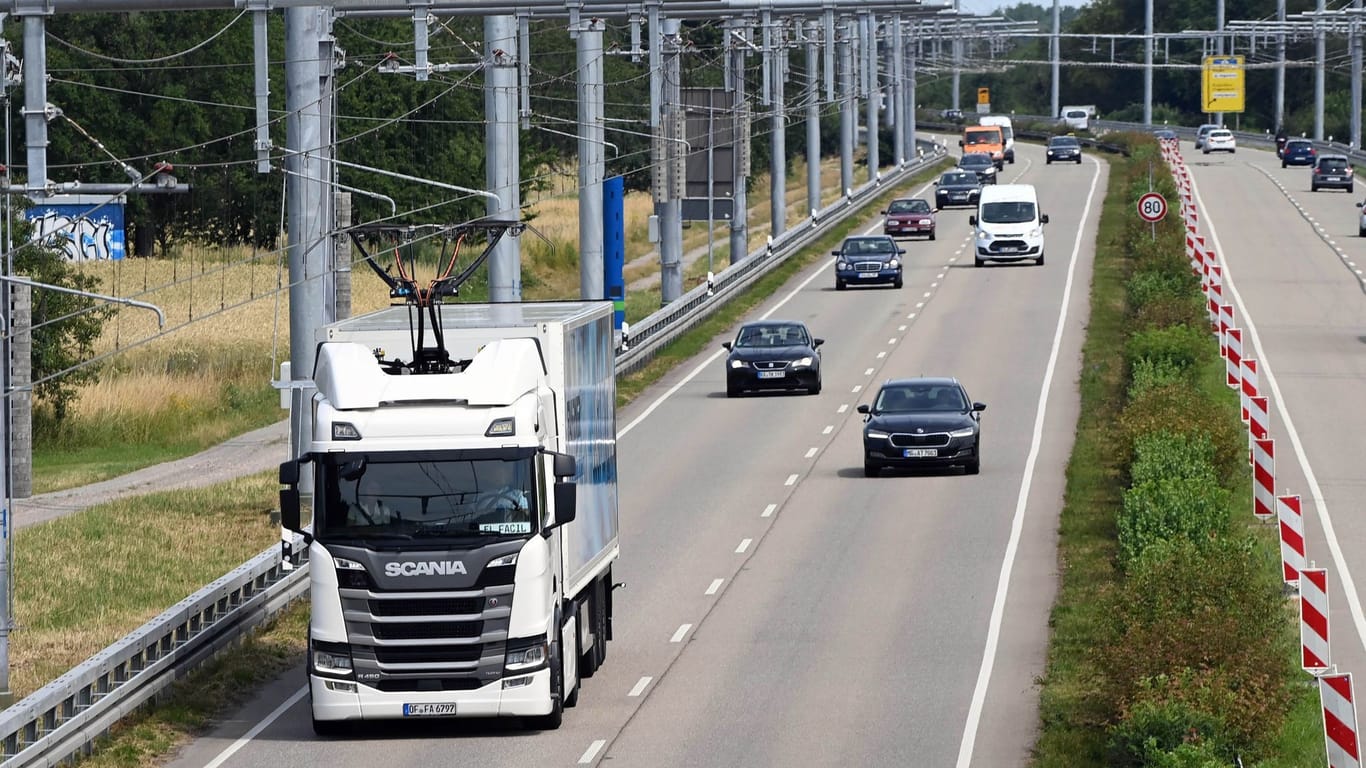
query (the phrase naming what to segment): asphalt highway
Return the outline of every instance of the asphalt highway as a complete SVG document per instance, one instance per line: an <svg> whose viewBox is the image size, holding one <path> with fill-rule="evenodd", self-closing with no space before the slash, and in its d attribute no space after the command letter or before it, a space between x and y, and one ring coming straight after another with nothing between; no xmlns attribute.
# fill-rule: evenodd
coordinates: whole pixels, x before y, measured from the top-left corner
<svg viewBox="0 0 1366 768"><path fill-rule="evenodd" d="M967 208L941 211L936 241L908 241L906 286L836 291L829 258L797 276L755 311L753 316L800 319L823 339L824 390L820 395L784 394L725 398L722 340L679 367L618 414L621 540L615 638L602 671L585 682L578 702L556 732L525 733L513 722L400 723L361 728L346 738L319 740L311 733L302 669L293 670L210 735L192 743L172 765L220 768L476 765L481 766L1019 766L1026 761L1038 721L1035 677L1043 671L1048 615L1056 587L1056 528L1078 409L1077 387L1097 223L1107 167L1089 154L1082 165L1045 165L1041 147L1024 144L1002 180L1036 184L1047 215L1047 264L973 266ZM968 477L958 470L862 476L861 416L855 412L887 377L956 375L974 400L985 402L982 474ZM932 188L907 191L932 198Z"/></svg>

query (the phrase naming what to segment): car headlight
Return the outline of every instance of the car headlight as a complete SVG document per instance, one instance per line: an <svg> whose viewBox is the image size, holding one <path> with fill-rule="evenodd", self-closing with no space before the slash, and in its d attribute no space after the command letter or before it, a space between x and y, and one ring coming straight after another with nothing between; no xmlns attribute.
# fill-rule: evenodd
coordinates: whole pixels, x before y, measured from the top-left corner
<svg viewBox="0 0 1366 768"><path fill-rule="evenodd" d="M1043 227L1039 226L1030 231L1030 238L1039 238L1043 236Z"/></svg>
<svg viewBox="0 0 1366 768"><path fill-rule="evenodd" d="M841 260L836 263L837 269L841 270L845 270L849 269L849 264L845 261Z"/></svg>
<svg viewBox="0 0 1366 768"><path fill-rule="evenodd" d="M733 369L737 369L746 367L746 363L744 361L736 359L730 361L730 367Z"/></svg>
<svg viewBox="0 0 1366 768"><path fill-rule="evenodd" d="M991 242L994 238L992 234L988 232L979 230L977 234L977 240L984 242Z"/></svg>
<svg viewBox="0 0 1366 768"><path fill-rule="evenodd" d="M873 439L888 439L889 435L888 433L882 431L871 429L867 429L864 434L866 438Z"/></svg>
<svg viewBox="0 0 1366 768"><path fill-rule="evenodd" d="M889 268L895 269L900 267L900 263L897 259L893 258L888 263Z"/></svg>
<svg viewBox="0 0 1366 768"><path fill-rule="evenodd" d="M793 367L810 367L813 362L813 358L809 356L798 359L798 360L793 363Z"/></svg>
<svg viewBox="0 0 1366 768"><path fill-rule="evenodd" d="M1048 155L1052 155L1054 154L1054 150L1050 149L1045 153Z"/></svg>
<svg viewBox="0 0 1366 768"><path fill-rule="evenodd" d="M976 430L972 427L967 427L949 432L949 436L952 438L964 438L973 436Z"/></svg>

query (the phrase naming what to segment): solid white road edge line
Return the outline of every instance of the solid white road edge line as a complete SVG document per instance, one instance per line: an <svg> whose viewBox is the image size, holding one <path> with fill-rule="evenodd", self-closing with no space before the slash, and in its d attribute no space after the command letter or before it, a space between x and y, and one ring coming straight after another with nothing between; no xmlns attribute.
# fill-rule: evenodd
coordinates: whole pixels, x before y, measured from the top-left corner
<svg viewBox="0 0 1366 768"><path fill-rule="evenodd" d="M1294 425L1253 321L1233 283L1227 262L1222 261L1224 284L1228 287L1248 332L1260 366L1273 395L1277 412L1283 423L1312 496L1335 566L1338 570L1360 642L1366 650L1366 619L1359 596L1337 537L1325 499L1307 458L1302 442ZM1191 183L1192 192L1206 225L1217 253L1224 253L1217 233L1192 176Z"/></svg>
<svg viewBox="0 0 1366 768"><path fill-rule="evenodd" d="M1094 167L1093 177L1074 243L1052 345L1039 396L1032 439L1024 470L1011 530L1001 568L982 661L966 721L956 768L969 768L986 695L997 651L1010 579L1022 532L1029 493L1041 444L1048 399L1069 311L1070 300L1076 268L1099 177L1100 163L1092 159Z"/></svg>
<svg viewBox="0 0 1366 768"><path fill-rule="evenodd" d="M219 768L233 755L252 740L305 696L308 692L308 686L304 685L243 735L206 764L204 768Z"/></svg>

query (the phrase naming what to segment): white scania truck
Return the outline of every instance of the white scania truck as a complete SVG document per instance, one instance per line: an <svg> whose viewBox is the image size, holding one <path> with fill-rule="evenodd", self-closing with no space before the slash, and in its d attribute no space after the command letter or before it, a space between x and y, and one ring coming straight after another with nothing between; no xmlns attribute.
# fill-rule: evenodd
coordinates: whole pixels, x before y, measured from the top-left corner
<svg viewBox="0 0 1366 768"><path fill-rule="evenodd" d="M286 527L307 534L311 587L308 672L314 730L321 735L337 734L354 720L515 715L534 728L554 729L577 697L579 681L602 665L612 630L612 567L618 555L614 349L610 302L558 302L511 304L440 304L425 307L397 306L327 325L319 331L312 404L312 441L306 453L280 467L282 517ZM311 531L302 519L299 482L304 471L312 474ZM436 346L423 345L423 334L435 334Z"/></svg>

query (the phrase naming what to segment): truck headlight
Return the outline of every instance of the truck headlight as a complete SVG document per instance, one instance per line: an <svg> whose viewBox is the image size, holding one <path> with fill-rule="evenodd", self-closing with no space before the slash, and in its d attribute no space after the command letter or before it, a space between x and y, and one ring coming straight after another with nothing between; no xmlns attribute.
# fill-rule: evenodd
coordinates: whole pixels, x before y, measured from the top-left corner
<svg viewBox="0 0 1366 768"><path fill-rule="evenodd" d="M315 643L312 652L313 669L318 673L340 676L350 676L353 671L352 661L349 646L342 643Z"/></svg>
<svg viewBox="0 0 1366 768"><path fill-rule="evenodd" d="M975 432L974 428L970 427L964 428L952 431L948 434L952 438L962 438L971 437Z"/></svg>
<svg viewBox="0 0 1366 768"><path fill-rule="evenodd" d="M888 439L889 435L888 433L876 430L868 429L870 430L865 430L865 437L871 439Z"/></svg>
<svg viewBox="0 0 1366 768"><path fill-rule="evenodd" d="M505 655L505 671L510 674L522 674L540 669L546 666L548 661L548 648L544 635L535 638L515 639L508 640L507 649Z"/></svg>

